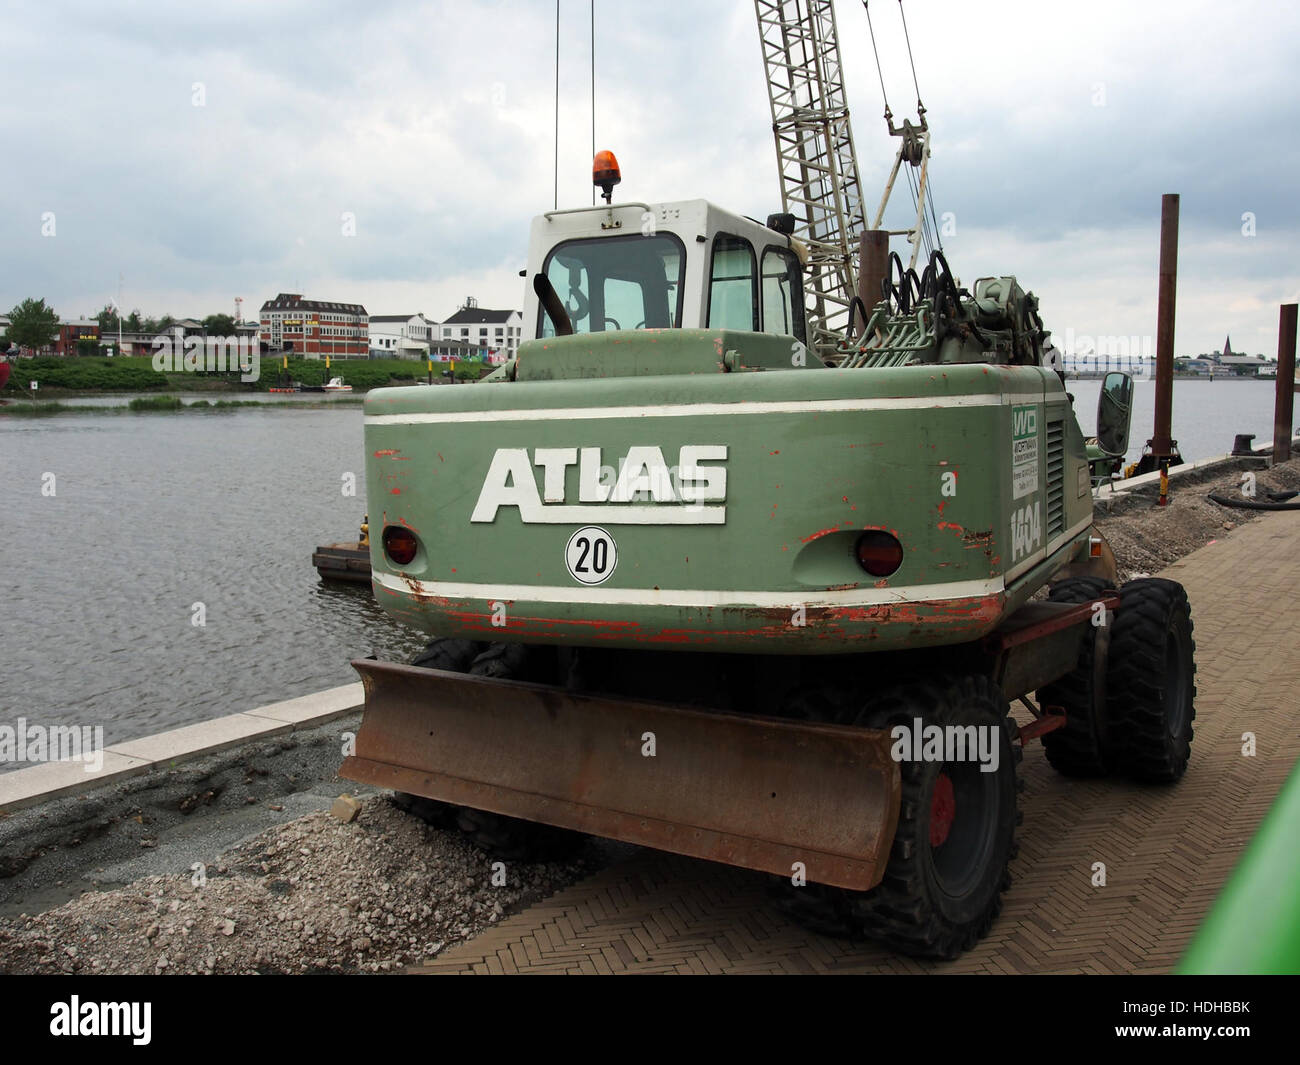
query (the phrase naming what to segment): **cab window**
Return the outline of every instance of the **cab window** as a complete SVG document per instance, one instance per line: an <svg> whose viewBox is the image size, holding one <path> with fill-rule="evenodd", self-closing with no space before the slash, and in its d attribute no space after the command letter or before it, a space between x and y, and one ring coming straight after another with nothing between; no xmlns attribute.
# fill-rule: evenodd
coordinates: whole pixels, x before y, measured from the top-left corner
<svg viewBox="0 0 1300 1065"><path fill-rule="evenodd" d="M801 264L795 254L787 248L769 247L764 251L762 262L762 294L763 332L790 336L805 342L805 318Z"/></svg>
<svg viewBox="0 0 1300 1065"><path fill-rule="evenodd" d="M755 255L748 241L729 234L717 234L713 244L707 325L711 329L728 329L758 331L758 300Z"/></svg>
<svg viewBox="0 0 1300 1065"><path fill-rule="evenodd" d="M586 333L647 328L672 328L681 326L685 255L681 241L673 234L661 233L652 236L632 235L574 240L561 243L548 253L543 269L568 313L576 333ZM537 337L555 336L554 324L539 306Z"/></svg>

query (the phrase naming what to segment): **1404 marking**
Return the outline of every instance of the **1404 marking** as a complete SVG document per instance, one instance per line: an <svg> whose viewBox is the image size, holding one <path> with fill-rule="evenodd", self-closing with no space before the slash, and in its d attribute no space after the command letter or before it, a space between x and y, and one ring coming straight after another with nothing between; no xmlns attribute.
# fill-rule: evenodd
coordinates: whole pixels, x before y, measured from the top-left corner
<svg viewBox="0 0 1300 1065"><path fill-rule="evenodd" d="M1043 538L1040 503L1036 501L1011 512L1011 541L1013 561L1029 554L1042 544Z"/></svg>

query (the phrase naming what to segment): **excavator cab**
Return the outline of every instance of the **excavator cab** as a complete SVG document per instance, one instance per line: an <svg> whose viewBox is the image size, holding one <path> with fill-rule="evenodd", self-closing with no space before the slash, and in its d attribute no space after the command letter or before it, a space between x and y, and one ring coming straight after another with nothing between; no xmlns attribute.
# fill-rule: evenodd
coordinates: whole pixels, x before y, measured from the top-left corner
<svg viewBox="0 0 1300 1065"><path fill-rule="evenodd" d="M543 213L533 221L527 274L544 278L568 317L567 329L555 323L533 285L526 290L524 314L525 339L548 339L565 332L585 334L661 329L721 329L783 336L807 344L803 269L807 250L786 233L724 210L702 199L673 203L628 203Z"/></svg>

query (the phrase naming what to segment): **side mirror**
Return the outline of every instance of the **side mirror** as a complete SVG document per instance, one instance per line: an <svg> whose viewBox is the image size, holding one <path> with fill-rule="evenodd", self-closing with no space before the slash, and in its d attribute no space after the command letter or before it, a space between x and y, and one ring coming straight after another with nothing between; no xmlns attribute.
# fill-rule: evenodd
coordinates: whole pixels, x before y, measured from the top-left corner
<svg viewBox="0 0 1300 1065"><path fill-rule="evenodd" d="M1097 444L1107 456L1124 456L1128 449L1132 409L1133 389L1132 379L1127 373L1111 372L1104 376L1099 396L1097 414Z"/></svg>

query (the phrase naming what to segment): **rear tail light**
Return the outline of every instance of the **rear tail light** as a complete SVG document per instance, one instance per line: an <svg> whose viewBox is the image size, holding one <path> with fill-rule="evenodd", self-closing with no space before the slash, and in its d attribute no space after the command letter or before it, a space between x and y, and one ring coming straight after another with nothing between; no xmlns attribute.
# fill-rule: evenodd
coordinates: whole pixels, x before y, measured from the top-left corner
<svg viewBox="0 0 1300 1065"><path fill-rule="evenodd" d="M886 577L894 573L899 567L903 559L903 550L899 541L887 532L872 530L864 533L859 537L856 547L856 556L860 564L867 573L876 577Z"/></svg>
<svg viewBox="0 0 1300 1065"><path fill-rule="evenodd" d="M418 549L418 541L415 536L410 530L400 526L387 526L384 530L382 537L385 553L393 563L404 566L409 564L414 558Z"/></svg>

